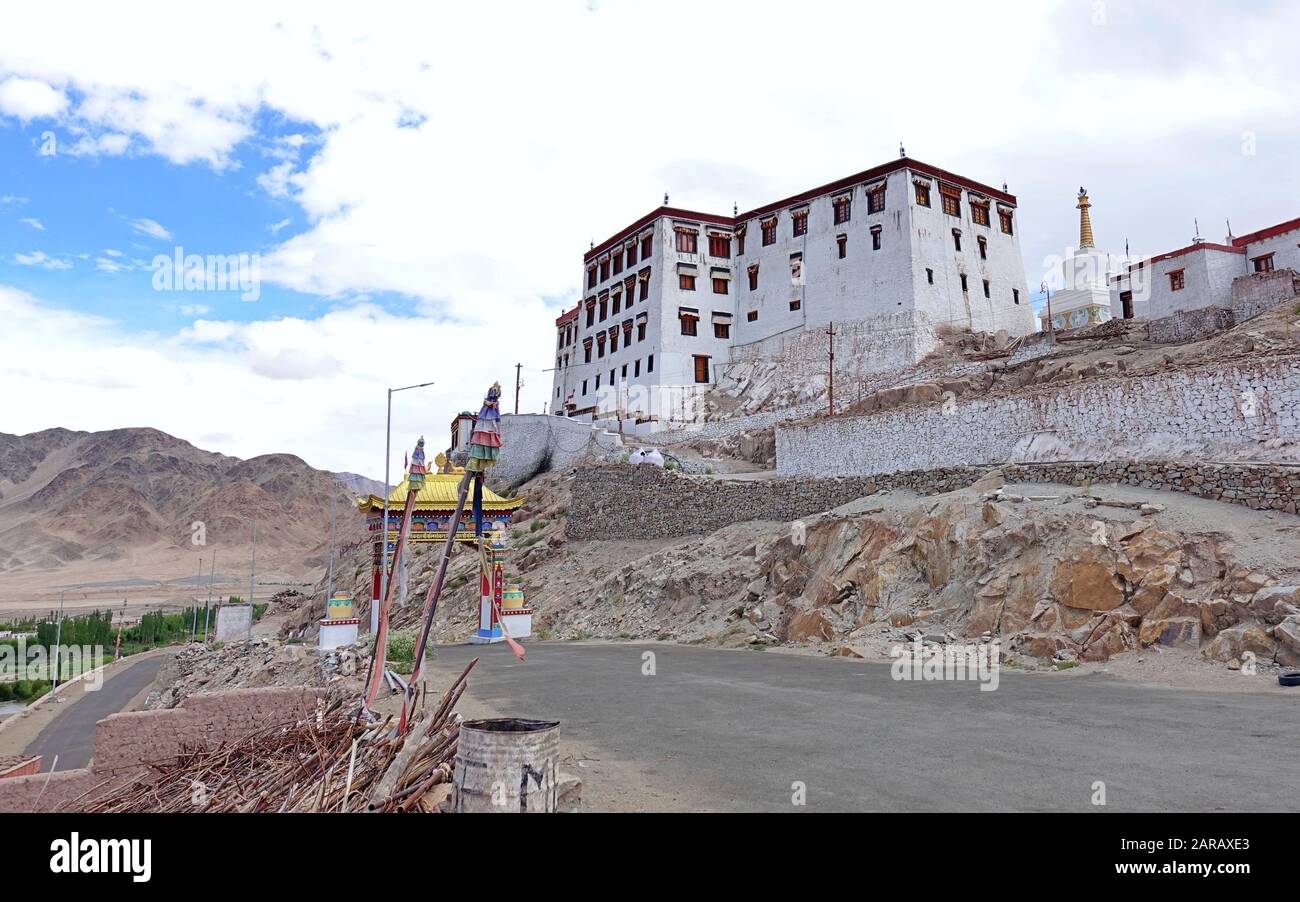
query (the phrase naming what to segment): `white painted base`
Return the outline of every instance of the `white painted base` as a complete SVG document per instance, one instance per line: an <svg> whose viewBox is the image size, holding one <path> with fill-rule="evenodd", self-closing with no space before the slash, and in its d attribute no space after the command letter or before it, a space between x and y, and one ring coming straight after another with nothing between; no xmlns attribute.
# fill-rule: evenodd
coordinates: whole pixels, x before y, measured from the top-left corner
<svg viewBox="0 0 1300 902"><path fill-rule="evenodd" d="M320 651L327 651L358 644L360 619L336 620L320 620L319 647Z"/></svg>

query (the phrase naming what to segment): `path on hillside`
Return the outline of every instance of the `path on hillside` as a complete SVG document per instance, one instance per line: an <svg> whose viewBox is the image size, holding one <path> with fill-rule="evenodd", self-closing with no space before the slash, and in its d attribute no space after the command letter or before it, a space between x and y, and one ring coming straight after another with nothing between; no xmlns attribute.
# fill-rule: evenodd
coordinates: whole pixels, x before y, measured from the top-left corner
<svg viewBox="0 0 1300 902"><path fill-rule="evenodd" d="M1300 772L1289 760L1299 694L1156 689L1103 674L1031 674L1001 669L999 689L981 693L976 683L894 681L888 663L653 643L529 642L526 663L519 665L504 646L437 648L431 686L443 685L473 657L481 655L461 710L468 716L486 713L561 720L565 744L587 768L568 760L563 768L584 778L587 807L740 811L790 811L793 784L807 786L807 811L1093 811L1094 782L1106 783L1107 810L1178 811L1294 810L1300 803ZM644 676L645 652L653 652L655 676Z"/></svg>
<svg viewBox="0 0 1300 902"><path fill-rule="evenodd" d="M167 657L163 655L154 655L128 666L107 678L98 691L84 691L77 687L71 688L76 695L27 747L26 754L43 756L42 771L49 771L58 755L57 769L61 771L84 767L89 764L93 752L96 723L105 717L124 710L130 702L153 681Z"/></svg>

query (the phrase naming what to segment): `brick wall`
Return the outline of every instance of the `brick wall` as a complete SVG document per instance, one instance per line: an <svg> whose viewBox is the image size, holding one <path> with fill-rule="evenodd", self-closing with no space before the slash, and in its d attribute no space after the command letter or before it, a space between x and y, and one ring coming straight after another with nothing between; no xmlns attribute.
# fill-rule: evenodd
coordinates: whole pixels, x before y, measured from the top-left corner
<svg viewBox="0 0 1300 902"><path fill-rule="evenodd" d="M143 765L168 759L186 748L209 747L240 737L261 727L313 712L320 689L302 687L268 687L189 696L178 708L115 714L97 722L92 762L85 768L0 780L0 812L76 810L99 794L130 781L147 778L150 772Z"/></svg>
<svg viewBox="0 0 1300 902"><path fill-rule="evenodd" d="M989 467L960 467L892 473L873 476L740 480L684 475L650 466L614 465L580 469L574 484L565 533L571 539L661 539L707 533L735 523L759 520L788 521L818 513L884 489L910 489L928 494L967 487L989 471ZM1255 508L1296 513L1300 490L1300 466L1193 463L1172 461L1060 462L999 466L1008 482L1082 484L1085 480L1093 484L1116 483L1191 494Z"/></svg>

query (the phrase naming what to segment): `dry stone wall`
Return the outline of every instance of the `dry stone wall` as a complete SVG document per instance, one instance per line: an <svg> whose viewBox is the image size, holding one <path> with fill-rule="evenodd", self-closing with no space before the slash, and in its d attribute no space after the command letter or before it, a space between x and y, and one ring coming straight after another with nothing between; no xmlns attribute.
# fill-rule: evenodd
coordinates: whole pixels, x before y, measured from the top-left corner
<svg viewBox="0 0 1300 902"><path fill-rule="evenodd" d="M807 477L872 475L902 471L1054 460L1098 460L1219 459L1230 449L1257 447L1262 440L1300 438L1300 357L1274 356L1243 362L1173 370L1136 379L1122 375L1066 385L1056 383L1019 394L893 409L870 415L819 419L781 425L776 429L777 470L781 475Z"/></svg>
<svg viewBox="0 0 1300 902"><path fill-rule="evenodd" d="M907 489L929 494L966 488L990 471L988 467L957 467L865 476L751 480L688 476L646 465L618 464L580 469L574 484L565 533L569 539L663 539L705 534L735 523L754 521L789 521L816 514L882 490ZM1300 467L1268 464L1192 463L1174 461L1057 462L1011 465L998 468L1008 482L1104 485L1114 483L1190 494L1259 509L1270 509L1295 514L1300 496Z"/></svg>

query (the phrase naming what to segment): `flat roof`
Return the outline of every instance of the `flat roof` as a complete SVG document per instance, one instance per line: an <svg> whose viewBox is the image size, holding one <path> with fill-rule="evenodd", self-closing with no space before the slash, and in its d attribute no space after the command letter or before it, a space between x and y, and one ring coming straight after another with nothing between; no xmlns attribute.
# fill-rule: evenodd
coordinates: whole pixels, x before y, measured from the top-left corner
<svg viewBox="0 0 1300 902"><path fill-rule="evenodd" d="M1264 240L1288 232L1300 229L1300 217L1233 239L1232 244L1237 247L1243 247L1248 244Z"/></svg>

